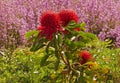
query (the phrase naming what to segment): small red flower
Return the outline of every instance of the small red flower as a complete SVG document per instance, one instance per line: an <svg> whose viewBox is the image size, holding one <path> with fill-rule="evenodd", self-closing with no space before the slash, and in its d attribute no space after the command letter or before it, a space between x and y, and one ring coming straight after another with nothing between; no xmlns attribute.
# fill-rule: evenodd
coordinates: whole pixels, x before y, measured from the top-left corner
<svg viewBox="0 0 120 83"><path fill-rule="evenodd" d="M78 22L78 17L76 13L72 10L62 10L59 14L59 16L61 20L63 26L67 26L70 21L75 20L73 21Z"/></svg>
<svg viewBox="0 0 120 83"><path fill-rule="evenodd" d="M43 26L50 27L55 29L59 28L57 29L61 28L60 20L59 15L54 12L50 11L46 11L48 12L43 13L40 19L41 25Z"/></svg>
<svg viewBox="0 0 120 83"><path fill-rule="evenodd" d="M79 53L81 54L77 55L81 58L81 62L79 63L83 64L90 60L91 58L91 54L87 51L83 51Z"/></svg>

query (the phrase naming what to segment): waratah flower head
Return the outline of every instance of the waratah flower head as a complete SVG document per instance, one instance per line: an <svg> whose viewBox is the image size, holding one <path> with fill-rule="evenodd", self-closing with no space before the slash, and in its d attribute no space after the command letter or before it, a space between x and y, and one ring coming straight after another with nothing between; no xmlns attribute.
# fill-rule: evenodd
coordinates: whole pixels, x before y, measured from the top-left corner
<svg viewBox="0 0 120 83"><path fill-rule="evenodd" d="M90 60L91 58L91 54L87 51L81 51L79 55L80 59L81 57L81 62L79 63L83 64Z"/></svg>
<svg viewBox="0 0 120 83"><path fill-rule="evenodd" d="M52 11L46 11L48 12L44 12L41 16L40 21L42 26L50 27L56 29L54 28L58 29L61 28L60 25L61 27L59 15L56 13Z"/></svg>
<svg viewBox="0 0 120 83"><path fill-rule="evenodd" d="M59 16L61 20L61 22L63 26L67 26L69 22L73 20L73 21L78 22L78 17L76 13L72 10L62 10L59 14Z"/></svg>
<svg viewBox="0 0 120 83"><path fill-rule="evenodd" d="M41 30L40 34L42 37L46 37L46 39L52 40L54 35L55 34L59 31L61 31L62 30L60 22L60 19L58 14L52 11L48 11L42 14L40 19L41 25L38 29L39 30Z"/></svg>

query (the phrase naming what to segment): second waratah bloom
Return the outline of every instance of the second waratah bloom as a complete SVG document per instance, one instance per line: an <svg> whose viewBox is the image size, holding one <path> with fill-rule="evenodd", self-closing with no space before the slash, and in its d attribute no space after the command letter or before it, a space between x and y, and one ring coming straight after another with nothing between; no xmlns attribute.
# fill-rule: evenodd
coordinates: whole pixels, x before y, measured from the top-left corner
<svg viewBox="0 0 120 83"><path fill-rule="evenodd" d="M57 29L61 28L60 19L58 14L52 11L48 11L44 13L41 15L40 21L42 26L45 26L50 27L56 29Z"/></svg>
<svg viewBox="0 0 120 83"><path fill-rule="evenodd" d="M62 10L61 12L60 10L59 16L63 27L65 27L70 23L68 22L73 21L77 23L78 21L78 17L76 13L72 10ZM70 34L70 32L69 31L64 29L62 32L65 34ZM73 28L74 31L80 31L80 28Z"/></svg>
<svg viewBox="0 0 120 83"><path fill-rule="evenodd" d="M61 20L61 22L63 26L67 26L70 21L73 21L78 22L78 17L76 13L72 10L62 10L61 12L60 10L59 16Z"/></svg>

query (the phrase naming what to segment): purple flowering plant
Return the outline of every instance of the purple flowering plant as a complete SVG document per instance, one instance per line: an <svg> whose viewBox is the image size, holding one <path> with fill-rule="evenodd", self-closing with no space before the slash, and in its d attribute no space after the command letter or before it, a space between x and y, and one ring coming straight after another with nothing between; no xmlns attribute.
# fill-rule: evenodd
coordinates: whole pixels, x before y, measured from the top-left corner
<svg viewBox="0 0 120 83"><path fill-rule="evenodd" d="M39 24L39 17L44 11L48 10L52 10L57 12L62 9L74 9L76 13L77 12L79 20L79 22L85 22L86 24L87 31L96 34L102 40L110 39L112 40L114 45L112 46L118 47L120 46L119 41L120 43L120 35L119 37L120 31L119 32L120 24L120 4L120 0L109 0L111 1L105 0L82 0L41 0L42 1L36 0L31 0L33 1L27 0L16 0L18 1L12 0L8 0L10 1L2 0L4 1L0 1L0 33L1 31L0 40L0 47L8 46L6 48L16 45L17 46L21 45L26 44L27 40L24 37L25 33L29 30L32 30L37 28ZM9 34L13 33L17 34L17 37L16 37ZM5 41L4 42L4 43L1 42ZM9 42L11 43L8 43Z"/></svg>

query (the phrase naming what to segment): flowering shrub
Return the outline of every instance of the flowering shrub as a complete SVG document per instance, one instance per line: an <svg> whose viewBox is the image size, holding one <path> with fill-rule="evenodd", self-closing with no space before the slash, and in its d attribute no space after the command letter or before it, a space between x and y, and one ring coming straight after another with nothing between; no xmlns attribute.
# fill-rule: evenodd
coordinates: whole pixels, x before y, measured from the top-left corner
<svg viewBox="0 0 120 83"><path fill-rule="evenodd" d="M85 23L75 23L77 22L73 19L70 19L75 17L74 16L74 15L71 16L69 20L66 15L67 14L62 13L62 15L53 13L51 12L46 12L48 13L43 13L43 16L42 14L40 20L41 24L41 27L37 28L39 29L35 31L36 30L31 31L26 34L26 37L31 39L31 36L33 36L32 38L33 44L30 50L30 51L35 52L39 50L41 48L45 48L45 53L46 53L43 57L40 64L44 67L45 66L48 64L45 64L50 57L56 57L55 61L54 59L54 63L55 67L52 69L55 69L57 72L60 68L60 72L59 76L64 76L64 78L59 78L52 76L53 80L55 77L57 81L58 78L61 79L61 82L75 82L79 83L80 82L84 83L89 82L108 81L112 79L105 79L110 76L108 76L108 72L104 72L104 71L101 66L98 65L92 56L89 52L90 51L84 51L81 49L87 50L86 48L86 44L93 41L97 41L98 39L94 34L83 31L85 30ZM63 32L63 28L68 31L69 31L70 34L64 34ZM51 30L45 29L43 28L47 27L51 28L56 31L51 32ZM67 13L68 17L71 13L71 10L66 10L68 14ZM81 31L77 31L73 29L75 28L78 28L79 26L80 30ZM58 15L63 19L58 19L56 20L57 15ZM102 73L103 78L99 75ZM60 21L62 21L62 23L56 23ZM63 23L67 24L66 25L66 26L62 24ZM43 33L43 31L46 32L47 30L47 33ZM46 35L50 32L51 34L48 35ZM56 24L59 25L58 27L56 26ZM52 39L48 39L51 38L51 35L52 35ZM62 18L64 17L64 14L66 18ZM62 28L60 30L57 28ZM72 13L74 13L75 14L73 10ZM108 71L107 67L106 70ZM38 35L33 35L36 34ZM79 42L78 40L79 38ZM67 22L66 20L67 19ZM60 66L61 65L63 66Z"/></svg>

